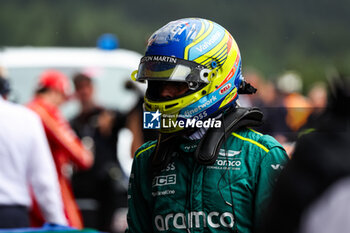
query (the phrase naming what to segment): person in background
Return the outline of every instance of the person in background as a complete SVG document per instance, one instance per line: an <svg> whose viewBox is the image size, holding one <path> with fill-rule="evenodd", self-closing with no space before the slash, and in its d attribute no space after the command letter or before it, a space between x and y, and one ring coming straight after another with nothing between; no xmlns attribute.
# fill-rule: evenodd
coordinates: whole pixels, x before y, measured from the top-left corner
<svg viewBox="0 0 350 233"><path fill-rule="evenodd" d="M290 158L294 149L294 142L295 132L292 131L286 122L287 118L287 111L282 94L278 90L273 82L269 80L265 80L260 72L250 67L244 76L246 80L258 89L257 94L248 96L253 106L258 107L264 113L263 120L263 125L253 128L256 130L264 134L272 135L278 142L282 144L287 153Z"/></svg>
<svg viewBox="0 0 350 233"><path fill-rule="evenodd" d="M318 119L326 109L327 103L327 91L326 86L325 84L321 82L316 82L318 83L314 83L312 87L309 91L307 96L309 100L312 107L312 112L309 116L307 122L303 127L304 128L310 128L313 124L317 122Z"/></svg>
<svg viewBox="0 0 350 233"><path fill-rule="evenodd" d="M61 194L63 201L64 209L69 225L79 229L83 228L83 224L80 212L74 198L70 182L71 168L72 164L81 169L87 169L91 167L93 163L93 157L90 151L84 148L80 140L71 129L68 123L61 114L59 107L68 99L70 91L70 86L68 78L62 73L56 70L45 70L40 76L36 92L34 98L27 106L39 115L43 123L46 134L50 147L56 167ZM40 214L37 208L33 213L34 219L40 220Z"/></svg>
<svg viewBox="0 0 350 233"><path fill-rule="evenodd" d="M303 86L303 82L299 74L293 71L287 71L278 78L277 83L277 87L279 91L283 94L283 101L285 106L287 110L286 122L288 126L294 133L290 138L290 140L296 140L297 131L306 123L308 118L312 111L311 104L308 98L304 97L301 93Z"/></svg>
<svg viewBox="0 0 350 233"><path fill-rule="evenodd" d="M63 209L62 199L60 193L56 170L40 118L33 112L22 106L8 102L6 98L10 90L8 81L0 75L0 162L0 228L22 228L30 226L29 215L28 211L31 207L31 190L34 192L45 221L51 223L63 225L67 225L67 221Z"/></svg>
<svg viewBox="0 0 350 233"><path fill-rule="evenodd" d="M262 111L264 115L263 120L264 124L260 126L255 128L257 130L262 133L271 135L279 142L283 145L287 141L290 130L286 122L287 110L279 93L276 88L274 83L270 81L264 79L260 73L252 69L250 69L245 75L246 80L259 90L256 95L249 96L251 100L253 106L259 107Z"/></svg>
<svg viewBox="0 0 350 233"><path fill-rule="evenodd" d="M348 106L350 106L350 79L344 78L333 80L332 84L333 88L327 106L327 107L314 124L313 130L301 136L297 141L295 151L291 160L282 172L274 190L269 208L263 222L264 222L263 233L278 233L282 232L287 233L309 233L350 232L349 220L350 216L349 206L350 196L349 180L350 174L350 126L350 111Z"/></svg>
<svg viewBox="0 0 350 233"><path fill-rule="evenodd" d="M119 111L109 110L96 103L94 99L95 90L93 80L89 75L82 73L77 73L73 78L75 89L75 96L79 102L81 109L80 113L71 120L71 125L73 129L86 145L91 148L94 153L95 161L94 165L88 171L77 171L73 176L72 182L75 195L78 199L90 200L81 205L84 221L86 226L96 228L102 231L113 231L111 223L114 213L120 208L125 208L127 205L127 178L122 169L117 157L117 148L118 134L121 129L126 126L127 122L126 116ZM91 203L97 203L97 208L91 206ZM91 208L97 209L91 212Z"/></svg>
<svg viewBox="0 0 350 233"><path fill-rule="evenodd" d="M152 140L156 140L158 136L158 132L145 129L143 129L143 119L144 101L145 87L142 85L147 85L143 83L132 82L134 81L130 80L125 83L125 88L130 91L133 91L137 96L137 101L133 108L129 111L127 116L130 127L132 132L136 132L134 134L138 135L138 137L134 138L132 145L132 155L133 157L135 153L140 146L145 142L151 141Z"/></svg>
<svg viewBox="0 0 350 233"><path fill-rule="evenodd" d="M261 94L265 80L261 72L255 68L253 67L247 67L244 72L243 75L246 81L249 82L252 86L256 88L257 90L256 94L252 95L248 95L245 97L247 105L241 105L244 106L250 107L253 106L260 106L261 104ZM237 100L240 102L241 102L241 100Z"/></svg>
<svg viewBox="0 0 350 233"><path fill-rule="evenodd" d="M327 89L325 83L319 82L315 83L314 83L308 93L308 97L310 101L312 108L314 114L320 115L325 109L327 105Z"/></svg>

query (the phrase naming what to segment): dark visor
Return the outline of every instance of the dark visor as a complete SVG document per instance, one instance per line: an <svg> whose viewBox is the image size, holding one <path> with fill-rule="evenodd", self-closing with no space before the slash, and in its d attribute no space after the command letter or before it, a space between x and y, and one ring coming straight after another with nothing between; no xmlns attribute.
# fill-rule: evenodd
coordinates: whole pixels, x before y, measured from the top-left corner
<svg viewBox="0 0 350 233"><path fill-rule="evenodd" d="M174 57L164 56L144 56L141 60L136 78L137 81L151 80L166 81L188 82L205 83L209 83L208 78L211 70L195 62L190 61Z"/></svg>

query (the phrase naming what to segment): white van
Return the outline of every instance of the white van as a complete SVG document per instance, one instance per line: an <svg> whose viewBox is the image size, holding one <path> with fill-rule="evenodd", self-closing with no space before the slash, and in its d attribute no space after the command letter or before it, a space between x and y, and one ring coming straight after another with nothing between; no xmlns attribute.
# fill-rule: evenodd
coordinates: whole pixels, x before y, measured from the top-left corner
<svg viewBox="0 0 350 233"><path fill-rule="evenodd" d="M141 56L140 54L133 51L122 49L108 50L104 50L96 48L76 48L54 47L6 47L0 49L0 67L5 68L12 88L10 98L12 101L23 104L28 102L32 98L40 73L45 70L51 68L59 70L71 78L76 73L82 71L92 73L95 82L96 90L96 98L97 102L108 108L115 108L121 111L127 111L134 105L137 98L134 93L127 90L124 87L125 82L130 79L131 72L137 69ZM72 101L62 107L63 114L69 119L80 111L76 102Z"/></svg>

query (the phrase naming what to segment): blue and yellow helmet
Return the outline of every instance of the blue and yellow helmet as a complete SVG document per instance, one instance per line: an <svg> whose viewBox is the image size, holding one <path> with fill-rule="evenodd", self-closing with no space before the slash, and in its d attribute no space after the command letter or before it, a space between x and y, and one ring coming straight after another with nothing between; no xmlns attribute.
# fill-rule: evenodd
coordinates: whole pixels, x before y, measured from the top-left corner
<svg viewBox="0 0 350 233"><path fill-rule="evenodd" d="M209 20L197 18L186 18L170 22L158 30L149 38L145 55L140 62L139 69L133 73L133 78L137 81L148 81L148 86L145 97L145 111L159 111L163 114L173 117L173 121L181 118L201 120L216 116L225 109L235 104L238 97L238 89L242 83L241 66L241 58L238 46L229 32L221 26ZM163 99L156 95L153 88L152 83L157 81L168 82L178 82L187 83L189 90L184 94L173 99ZM164 133L172 133L182 129L178 127L173 127L160 130Z"/></svg>

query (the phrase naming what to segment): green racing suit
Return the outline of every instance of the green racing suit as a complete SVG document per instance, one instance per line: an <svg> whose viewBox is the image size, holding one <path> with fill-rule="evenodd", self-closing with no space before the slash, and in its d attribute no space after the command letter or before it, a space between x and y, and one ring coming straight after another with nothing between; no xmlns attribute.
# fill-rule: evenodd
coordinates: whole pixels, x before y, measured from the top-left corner
<svg viewBox="0 0 350 233"><path fill-rule="evenodd" d="M256 231L262 220L263 211L268 203L271 191L279 173L288 160L288 156L282 146L271 136L261 134L248 128L243 128L231 134L222 146L217 159L213 165L202 165L196 162L192 156L199 141L186 141L179 145L178 155L171 160L167 167L154 176L149 171L150 157L156 145L156 141L146 142L135 154L129 183L128 198L128 232L150 233L155 232L231 232L235 229L241 233L248 233Z"/></svg>

